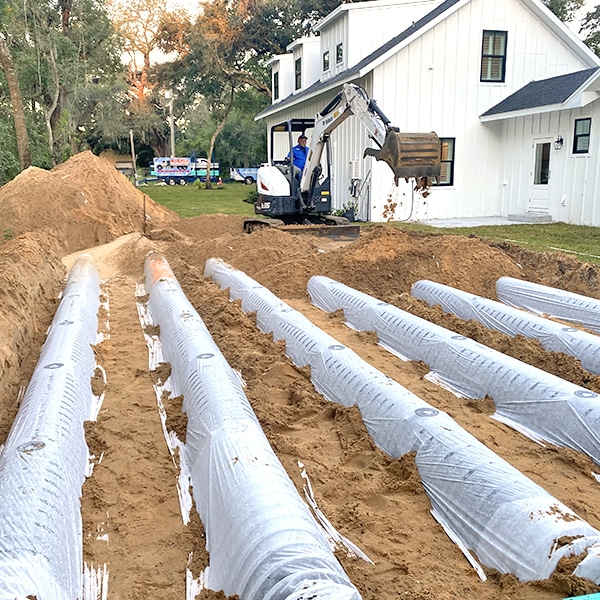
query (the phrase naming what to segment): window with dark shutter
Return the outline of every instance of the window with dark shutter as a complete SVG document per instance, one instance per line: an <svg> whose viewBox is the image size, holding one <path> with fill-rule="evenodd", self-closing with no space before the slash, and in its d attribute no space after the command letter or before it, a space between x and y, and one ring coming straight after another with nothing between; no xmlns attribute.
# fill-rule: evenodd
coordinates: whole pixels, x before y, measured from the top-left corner
<svg viewBox="0 0 600 600"><path fill-rule="evenodd" d="M506 66L507 31L483 31L482 55L480 79L481 82L505 82Z"/></svg>

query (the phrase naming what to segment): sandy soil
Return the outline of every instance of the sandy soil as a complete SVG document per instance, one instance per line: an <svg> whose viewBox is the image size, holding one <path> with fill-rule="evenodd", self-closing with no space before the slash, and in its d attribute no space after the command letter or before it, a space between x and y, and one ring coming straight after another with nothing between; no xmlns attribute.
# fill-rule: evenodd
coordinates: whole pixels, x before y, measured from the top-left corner
<svg viewBox="0 0 600 600"><path fill-rule="evenodd" d="M479 238L406 233L383 226L364 228L360 239L350 244L328 244L316 238L271 231L242 235L240 218L218 215L182 220L150 200L101 160L86 152L51 172L29 169L0 190L0 209L3 216L0 263L5 283L0 289L0 444L5 440L18 409L19 389L27 385L58 302L65 276L75 257L85 250L96 258L110 305L110 338L94 349L109 381L98 421L86 424L86 438L93 453L103 458L83 487L84 559L90 564L106 564L110 574L109 597L113 599L185 598L185 571L190 551L194 550L194 576L207 564L202 525L196 515L188 527L182 523L175 485L177 472L162 435L146 348L135 305L135 285L141 281L145 254L153 248L164 253L186 293L232 366L242 372L248 396L271 444L294 482L301 489L298 459L307 467L319 505L336 528L364 551L376 564L338 557L365 599L555 600L598 590L592 583L569 576L569 565L562 565L549 581L521 584L512 576L489 572L484 584L433 518L411 456L394 461L373 446L356 411L326 402L312 389L308 370L295 368L285 355L284 345L258 332L253 319L202 273L206 259L217 256L249 274L383 372L452 417L485 444L599 529L600 513L595 504L600 484L590 475L596 469L588 458L571 450L539 446L489 417L493 401L463 401L426 380L427 365L399 361L377 345L373 335L347 329L339 312L329 316L310 305L305 282L314 274L326 275L600 393L600 379L585 371L574 358L544 351L537 342L490 332L476 323L460 321L409 296L411 284L423 277L493 298L495 279L506 274L600 298L599 269L562 254L533 254L511 244L495 245ZM171 427L181 427L180 399L166 403Z"/></svg>

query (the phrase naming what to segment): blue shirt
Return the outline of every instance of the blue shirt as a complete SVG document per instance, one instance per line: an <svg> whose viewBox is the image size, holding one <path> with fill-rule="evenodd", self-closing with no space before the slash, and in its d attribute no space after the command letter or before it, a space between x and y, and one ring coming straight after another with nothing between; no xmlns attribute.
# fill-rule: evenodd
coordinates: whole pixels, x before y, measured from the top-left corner
<svg viewBox="0 0 600 600"><path fill-rule="evenodd" d="M293 164L302 171L303 171L306 162L309 149L307 146L296 145L292 149L293 160Z"/></svg>

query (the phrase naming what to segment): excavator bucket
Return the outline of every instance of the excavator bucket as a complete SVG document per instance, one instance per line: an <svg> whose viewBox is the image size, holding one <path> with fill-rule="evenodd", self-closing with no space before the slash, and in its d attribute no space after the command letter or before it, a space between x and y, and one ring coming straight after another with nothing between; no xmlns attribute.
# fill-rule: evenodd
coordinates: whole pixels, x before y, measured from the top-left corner
<svg viewBox="0 0 600 600"><path fill-rule="evenodd" d="M390 167L394 173L396 186L400 178L409 178L414 177L417 181L421 179L440 175L441 163L441 149L439 137L434 133L403 133L390 129L387 133L382 147L378 149L367 148L363 156L374 156L376 160L385 161Z"/></svg>

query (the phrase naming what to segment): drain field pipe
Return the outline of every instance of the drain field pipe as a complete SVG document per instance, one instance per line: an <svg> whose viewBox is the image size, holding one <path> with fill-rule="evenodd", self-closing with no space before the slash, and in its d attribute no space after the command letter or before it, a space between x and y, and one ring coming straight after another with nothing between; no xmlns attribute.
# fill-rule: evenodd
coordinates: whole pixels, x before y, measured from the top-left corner
<svg viewBox="0 0 600 600"><path fill-rule="evenodd" d="M91 256L83 254L72 267L60 302L32 377L0 458L0 598L36 598L40 600L77 600L82 595L82 527L80 511L80 498L88 461L88 450L85 440L83 423L91 418L94 400L90 381L94 373L95 359L92 347L96 342L98 325L97 314L100 304L100 287L99 274Z"/></svg>
<svg viewBox="0 0 600 600"><path fill-rule="evenodd" d="M270 446L243 391L240 379L227 363L198 314L187 299L164 257L152 252L145 261L146 290L149 295L148 308L154 323L160 326L160 339L165 359L171 363L170 387L174 395L184 395L183 409L188 419L185 447L190 467L194 499L205 528L210 564L206 573L206 585L211 589L239 595L242 600L300 600L308 598L321 598L329 600L360 600L360 596L337 561L324 536Z"/></svg>
<svg viewBox="0 0 600 600"><path fill-rule="evenodd" d="M569 447L587 454L600 465L600 404L597 394L492 349L337 282L325 277L313 277L309 282L309 292L314 304L329 312L343 308L346 321L355 329L376 331L381 344L394 353L412 360L420 360L426 363L437 381L448 388L470 398L493 397L496 409L495 418L536 440L545 440L559 446Z"/></svg>
<svg viewBox="0 0 600 600"><path fill-rule="evenodd" d="M511 307L496 301L474 295L452 287L426 280L419 280L412 286L411 295L425 301L432 306L438 304L446 312L452 313L465 320L475 319L488 328L513 336L520 335L538 340L545 349L568 354L579 359L583 367L594 374L600 374L600 336L599 336L540 317L523 310Z"/></svg>
<svg viewBox="0 0 600 600"><path fill-rule="evenodd" d="M485 565L504 573L511 573L523 581L546 579L551 575L561 557L583 553L583 558L575 571L576 575L600 582L600 533L552 496L486 447L443 412L439 411L370 365L249 277L218 259L208 259L204 274L219 282L221 288L230 288L231 298L241 298L244 311L254 312L263 332L272 333L275 340L285 339L287 353L297 366L310 366L313 385L328 399L346 406L357 405L369 433L380 448L395 459L414 450L417 469L433 508L432 513L464 553L484 580L485 576L470 551Z"/></svg>
<svg viewBox="0 0 600 600"><path fill-rule="evenodd" d="M593 298L538 284L508 277L503 277L496 280L496 293L499 300L511 306L525 309L538 314L543 314L572 323L580 325L596 333L600 333L600 300Z"/></svg>

